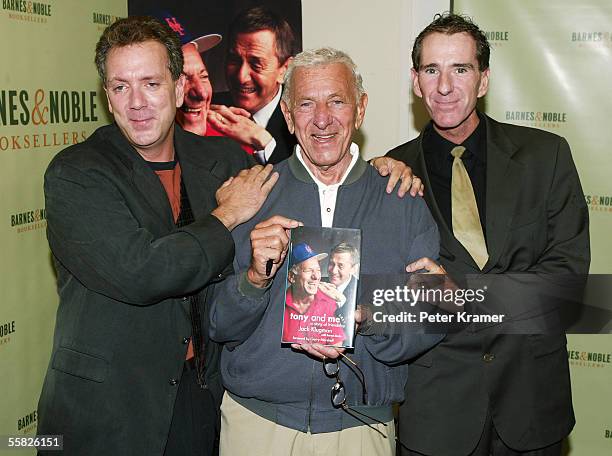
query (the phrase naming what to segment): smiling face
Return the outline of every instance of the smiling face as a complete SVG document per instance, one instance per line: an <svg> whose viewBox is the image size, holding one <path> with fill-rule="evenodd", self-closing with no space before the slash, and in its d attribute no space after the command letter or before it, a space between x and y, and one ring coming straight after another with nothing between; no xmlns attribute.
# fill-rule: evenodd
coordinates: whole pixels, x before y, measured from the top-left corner
<svg viewBox="0 0 612 456"><path fill-rule="evenodd" d="M184 77L174 82L168 67L168 57L166 49L161 43L154 41L148 41L141 43L112 49L109 53L106 62L106 71L107 77L105 88L110 111L122 133L132 145L147 161L171 161L174 155L173 142L173 125L176 109L182 103Z"/></svg>
<svg viewBox="0 0 612 456"><path fill-rule="evenodd" d="M414 93L423 100L437 131L445 138L457 144L463 142L477 127L479 120L476 111L477 100L486 94L488 86L489 69L480 72L476 56L476 43L468 33L445 34L435 32L425 37L423 41L418 72L412 69L413 87Z"/></svg>
<svg viewBox="0 0 612 456"><path fill-rule="evenodd" d="M321 271L319 261L315 256L300 263L296 266L297 271L295 274L291 273L289 275L289 280L292 285L292 289L295 297L298 299L305 297L314 297L318 290L319 284L321 280Z"/></svg>
<svg viewBox="0 0 612 456"><path fill-rule="evenodd" d="M338 286L348 282L351 278L351 276L355 271L355 266L353 263L353 259L350 253L346 252L339 253L337 252L331 255L328 265L328 270L329 280L333 285Z"/></svg>
<svg viewBox="0 0 612 456"><path fill-rule="evenodd" d="M290 132L295 134L302 150L303 159L310 170L321 179L321 171L328 176L332 176L331 180L322 179L327 185L339 180L351 163L350 146L353 133L361 126L367 104L367 95L363 94L360 99L356 101L357 91L351 70L342 63L331 63L333 64L298 67L293 71L289 106L282 100L281 107Z"/></svg>
<svg viewBox="0 0 612 456"><path fill-rule="evenodd" d="M187 43L182 48L184 60L183 72L185 76L184 98L182 106L177 112L177 120L182 127L186 130L202 136L206 133L206 124L207 114L211 103L212 89L207 69L194 43Z"/></svg>
<svg viewBox="0 0 612 456"><path fill-rule="evenodd" d="M262 30L250 33L238 33L227 57L226 70L226 78L233 101L237 106L246 110L253 114L272 101L278 92L290 59L285 62L279 62L276 47L276 35L270 30Z"/></svg>

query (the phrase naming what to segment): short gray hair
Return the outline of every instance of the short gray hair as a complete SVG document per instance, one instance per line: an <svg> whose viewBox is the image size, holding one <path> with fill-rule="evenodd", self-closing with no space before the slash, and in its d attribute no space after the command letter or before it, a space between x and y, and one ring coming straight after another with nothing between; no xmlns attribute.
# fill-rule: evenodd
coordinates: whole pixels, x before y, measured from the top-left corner
<svg viewBox="0 0 612 456"><path fill-rule="evenodd" d="M290 100L292 91L292 79L295 69L303 67L312 67L322 65L329 65L339 63L343 64L352 72L354 85L356 89L356 96L355 100L357 103L365 92L362 77L355 63L347 53L330 47L323 47L318 49L306 50L296 55L289 65L284 77L284 87L282 95L282 100L289 106L291 106Z"/></svg>

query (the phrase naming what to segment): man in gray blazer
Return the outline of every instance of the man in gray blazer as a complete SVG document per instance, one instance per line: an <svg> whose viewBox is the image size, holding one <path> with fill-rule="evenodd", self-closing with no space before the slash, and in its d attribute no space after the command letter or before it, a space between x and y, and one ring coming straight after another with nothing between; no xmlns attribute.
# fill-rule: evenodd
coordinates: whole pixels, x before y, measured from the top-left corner
<svg viewBox="0 0 612 456"><path fill-rule="evenodd" d="M419 34L412 49L414 93L423 100L432 120L419 137L390 151L388 156L404 161L424 180L426 201L439 227L441 240L440 255L442 265L452 277L473 274L504 278L514 273L531 273L550 281L552 274L583 275L588 272L590 258L587 208L568 144L562 137L540 130L499 123L476 110L477 99L486 94L489 80L489 45L483 32L465 17L445 14L438 17ZM437 346L411 363L406 390L406 400L400 409L400 438L412 451L404 454L447 455L560 455L562 438L568 435L574 424L565 335L558 334L503 335L489 331L464 332L449 335ZM525 288L515 288L507 309L534 306L536 301L521 302L516 292L526 292Z"/></svg>
<svg viewBox="0 0 612 456"><path fill-rule="evenodd" d="M231 139L198 137L174 125L175 113L183 98L182 52L178 38L170 28L152 19L133 17L117 21L105 30L96 47L96 62L115 123L98 129L90 138L57 154L45 174L45 197L48 216L48 238L57 271L59 302L52 353L39 404L38 434L63 434L64 455L206 455L215 453L218 407L222 390L219 379L217 346L208 337L208 285L223 278L230 271L235 247L229 231L255 214L278 178L271 166L246 169L253 163Z"/></svg>

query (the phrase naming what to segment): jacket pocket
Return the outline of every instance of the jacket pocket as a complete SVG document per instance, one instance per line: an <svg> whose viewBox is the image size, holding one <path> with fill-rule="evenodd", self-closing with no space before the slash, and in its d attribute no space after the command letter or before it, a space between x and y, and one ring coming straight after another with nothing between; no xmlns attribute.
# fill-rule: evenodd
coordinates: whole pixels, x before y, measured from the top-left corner
<svg viewBox="0 0 612 456"><path fill-rule="evenodd" d="M561 349L565 349L567 342L565 335L530 334L528 337L532 354L533 354L534 358L538 358L555 352Z"/></svg>
<svg viewBox="0 0 612 456"><path fill-rule="evenodd" d="M64 347L59 347L53 358L52 367L53 369L75 376L100 383L104 382L109 368L109 362L103 358Z"/></svg>

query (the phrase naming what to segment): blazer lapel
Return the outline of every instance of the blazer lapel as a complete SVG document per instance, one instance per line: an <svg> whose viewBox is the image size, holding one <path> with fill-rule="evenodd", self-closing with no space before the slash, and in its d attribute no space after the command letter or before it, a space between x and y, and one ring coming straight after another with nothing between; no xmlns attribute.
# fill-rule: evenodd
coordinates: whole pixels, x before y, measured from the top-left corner
<svg viewBox="0 0 612 456"><path fill-rule="evenodd" d="M491 270L498 260L502 252L508 232L508 228L515 209L516 199L522 187L522 172L523 165L511 158L518 149L494 122L486 116L487 138L487 171L486 194L486 234L489 259L483 269L483 273Z"/></svg>
<svg viewBox="0 0 612 456"><path fill-rule="evenodd" d="M151 213L155 214L161 225L170 230L174 228L172 210L165 191L159 179L144 160L116 127L109 136L110 141L116 150L116 152L120 158L131 171L131 178L135 187L151 208Z"/></svg>
<svg viewBox="0 0 612 456"><path fill-rule="evenodd" d="M210 154L207 153L206 147L202 146L197 149L191 148L185 140L186 133L181 129L177 127L175 130L175 148L181 164L182 177L184 181L193 213L196 220L208 215L217 205L216 200L214 196L218 187L222 184L223 180L215 175L214 170L217 164L216 160L210 158Z"/></svg>

